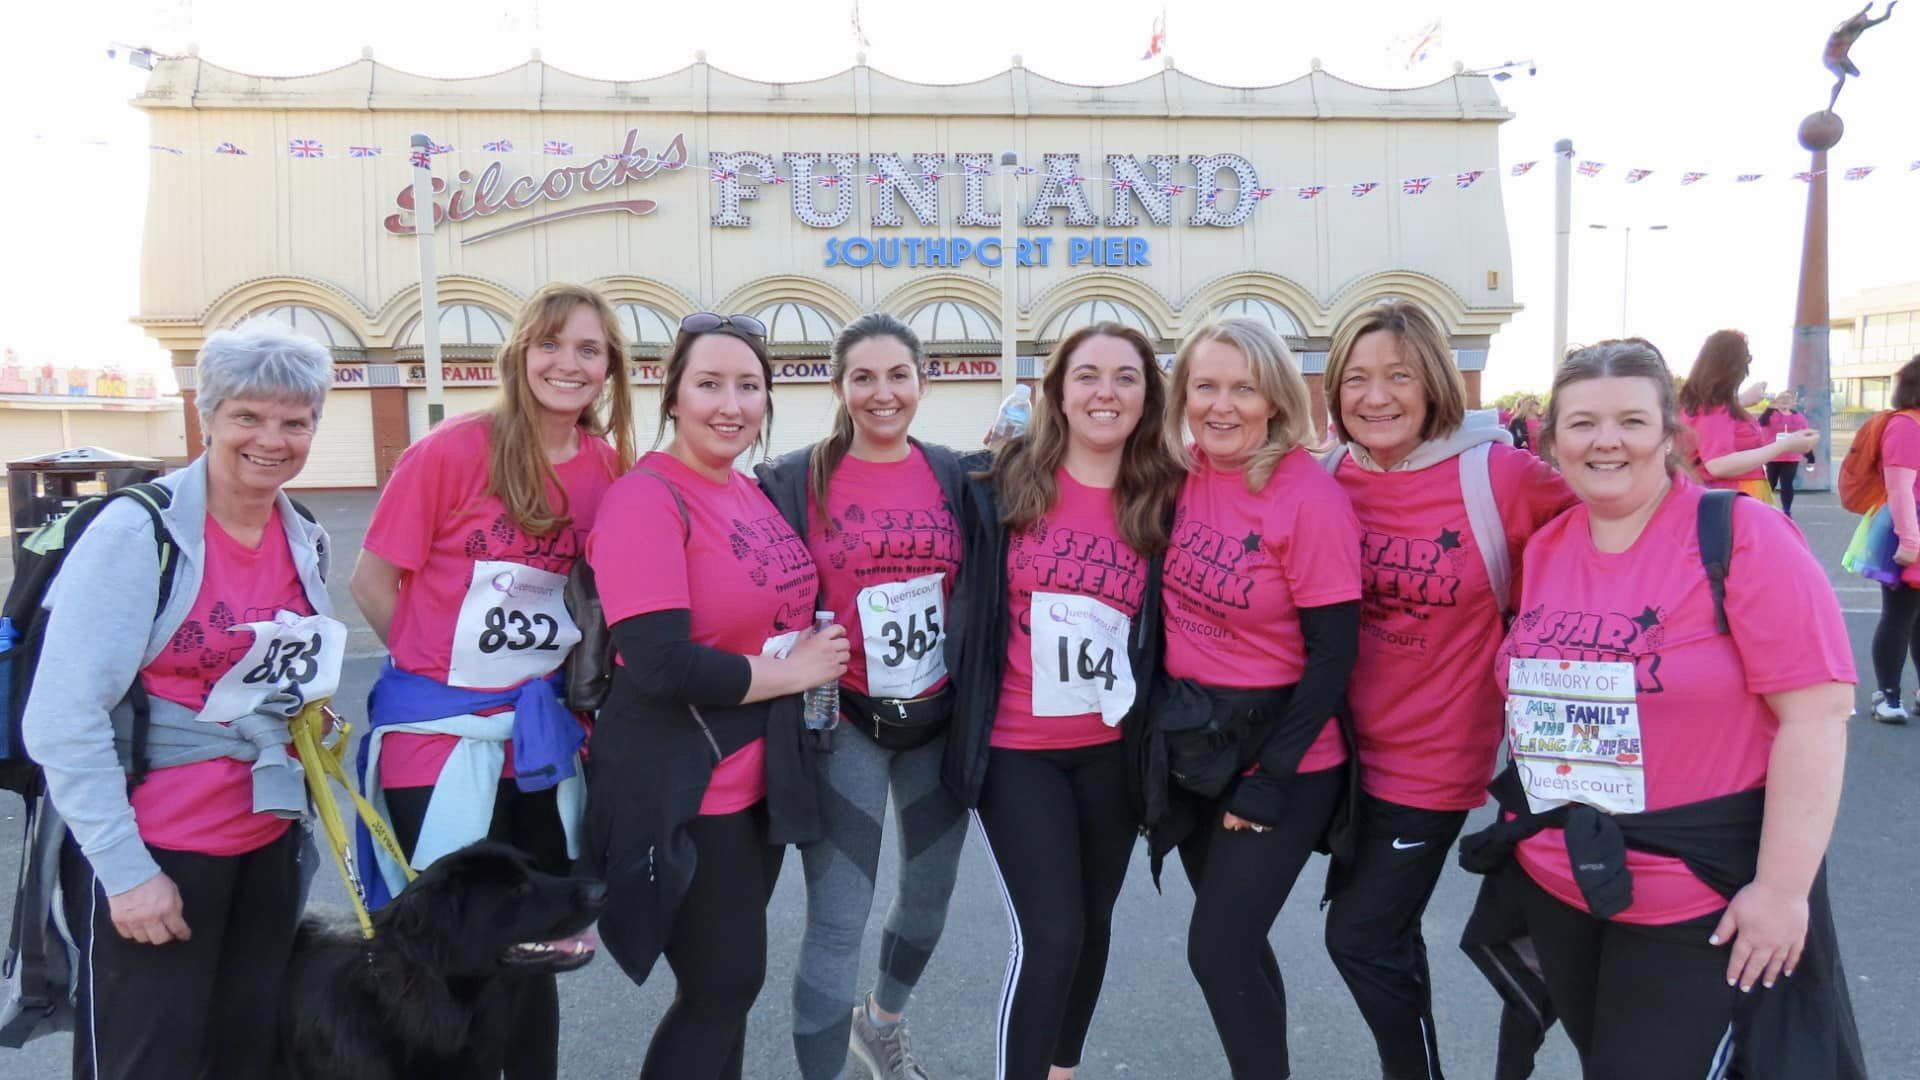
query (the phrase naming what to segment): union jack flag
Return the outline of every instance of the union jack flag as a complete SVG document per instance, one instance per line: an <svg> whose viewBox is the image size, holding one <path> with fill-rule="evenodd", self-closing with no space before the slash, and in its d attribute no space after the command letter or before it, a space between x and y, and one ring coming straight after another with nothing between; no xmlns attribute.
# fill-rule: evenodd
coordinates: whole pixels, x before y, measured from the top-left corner
<svg viewBox="0 0 1920 1080"><path fill-rule="evenodd" d="M1605 167L1604 163L1590 160L1582 160L1577 166L1577 172L1584 176L1591 177L1597 176Z"/></svg>
<svg viewBox="0 0 1920 1080"><path fill-rule="evenodd" d="M432 143L430 140L429 154L434 155L439 155L448 154L454 152L455 147L451 144Z"/></svg>
<svg viewBox="0 0 1920 1080"><path fill-rule="evenodd" d="M348 149L349 158L369 158L381 156L383 147L375 146L350 145Z"/></svg>
<svg viewBox="0 0 1920 1080"><path fill-rule="evenodd" d="M324 150L322 144L316 140L306 139L292 139L288 144L290 156L298 158L320 158L324 156Z"/></svg>
<svg viewBox="0 0 1920 1080"><path fill-rule="evenodd" d="M217 144L213 152L218 155L247 156L247 152L231 142L224 141Z"/></svg>
<svg viewBox="0 0 1920 1080"><path fill-rule="evenodd" d="M1792 174L1794 179L1803 182L1809 182L1815 177L1816 173L1811 171L1803 171Z"/></svg>
<svg viewBox="0 0 1920 1080"><path fill-rule="evenodd" d="M983 163L972 162L968 162L963 165L965 173L972 175L985 175L990 174L993 170L991 165Z"/></svg>
<svg viewBox="0 0 1920 1080"><path fill-rule="evenodd" d="M1134 185L1130 179L1122 178L1112 178L1109 182L1114 191L1129 191L1133 189Z"/></svg>
<svg viewBox="0 0 1920 1080"><path fill-rule="evenodd" d="M1461 189L1469 188L1484 174L1484 170L1472 170L1456 173L1456 186Z"/></svg>
<svg viewBox="0 0 1920 1080"><path fill-rule="evenodd" d="M431 169L431 156L430 151L422 149L413 149L410 154L410 163L413 167Z"/></svg>
<svg viewBox="0 0 1920 1080"><path fill-rule="evenodd" d="M1418 195L1423 194L1431 183L1432 177L1418 177L1403 180L1403 193L1411 195Z"/></svg>
<svg viewBox="0 0 1920 1080"><path fill-rule="evenodd" d="M1036 167L1021 165L1016 165L1013 169L1013 175L1018 176L1034 175L1039 171Z"/></svg>
<svg viewBox="0 0 1920 1080"><path fill-rule="evenodd" d="M1630 184L1639 183L1654 171L1650 169L1635 168L1629 169L1626 175L1626 182Z"/></svg>
<svg viewBox="0 0 1920 1080"><path fill-rule="evenodd" d="M1062 178L1066 183L1074 185L1080 185L1084 183L1087 178L1079 175L1070 175Z"/></svg>
<svg viewBox="0 0 1920 1080"><path fill-rule="evenodd" d="M1160 191L1170 196L1177 196L1183 193L1186 189L1186 185L1174 184L1168 184L1160 185Z"/></svg>
<svg viewBox="0 0 1920 1080"><path fill-rule="evenodd" d="M506 139L483 142L483 150L493 153L509 153L513 151L513 143Z"/></svg>
<svg viewBox="0 0 1920 1080"><path fill-rule="evenodd" d="M1299 187L1295 189L1297 198L1303 200L1311 200L1323 193L1325 189L1325 185L1317 185Z"/></svg>
<svg viewBox="0 0 1920 1080"><path fill-rule="evenodd" d="M1363 197L1369 194L1379 187L1379 182L1364 182L1353 184L1350 189L1352 197L1357 198Z"/></svg>
<svg viewBox="0 0 1920 1080"><path fill-rule="evenodd" d="M737 173L732 170L721 168L716 168L711 170L710 174L712 182L723 182L737 179Z"/></svg>
<svg viewBox="0 0 1920 1080"><path fill-rule="evenodd" d="M547 155L560 156L572 156L575 152L573 143L561 140L548 140L543 143L542 152Z"/></svg>
<svg viewBox="0 0 1920 1080"><path fill-rule="evenodd" d="M1247 193L1249 198L1256 202L1262 201L1273 196L1278 189L1271 187L1259 187L1253 189Z"/></svg>
<svg viewBox="0 0 1920 1080"><path fill-rule="evenodd" d="M1209 186L1200 194L1200 202L1204 205L1212 207L1217 201L1219 196L1223 193L1224 189L1218 186Z"/></svg>
<svg viewBox="0 0 1920 1080"><path fill-rule="evenodd" d="M931 184L937 183L942 174L935 170L929 169L922 174L922 179Z"/></svg>
<svg viewBox="0 0 1920 1080"><path fill-rule="evenodd" d="M819 183L824 186L833 187L839 186L843 180L842 174L836 173L823 175L817 178Z"/></svg>
<svg viewBox="0 0 1920 1080"><path fill-rule="evenodd" d="M183 149L157 144L150 144L150 150L164 152L178 156L185 154Z"/></svg>
<svg viewBox="0 0 1920 1080"><path fill-rule="evenodd" d="M789 183L788 178L776 172L762 174L761 179L766 183L774 185L781 185Z"/></svg>
<svg viewBox="0 0 1920 1080"><path fill-rule="evenodd" d="M1510 170L1510 175L1517 177L1525 175L1530 171L1538 164L1537 160L1515 163Z"/></svg>
<svg viewBox="0 0 1920 1080"><path fill-rule="evenodd" d="M1854 181L1864 179L1874 171L1878 166L1856 166L1846 170L1844 176L1845 180Z"/></svg>
<svg viewBox="0 0 1920 1080"><path fill-rule="evenodd" d="M1756 173L1747 173L1736 175L1736 183L1750 183L1761 179L1764 174Z"/></svg>
<svg viewBox="0 0 1920 1080"><path fill-rule="evenodd" d="M875 173L873 174L867 174L864 179L867 184L872 185L881 185L885 183L887 179L883 174Z"/></svg>
<svg viewBox="0 0 1920 1080"><path fill-rule="evenodd" d="M1691 171L1683 174L1680 181L1681 186L1689 186L1706 177L1709 173L1698 171Z"/></svg>

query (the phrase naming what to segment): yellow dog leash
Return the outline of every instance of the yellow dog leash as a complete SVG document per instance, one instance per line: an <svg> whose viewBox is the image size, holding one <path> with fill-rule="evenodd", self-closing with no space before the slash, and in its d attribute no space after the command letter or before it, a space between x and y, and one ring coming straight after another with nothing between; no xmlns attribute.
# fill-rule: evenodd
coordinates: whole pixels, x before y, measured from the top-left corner
<svg viewBox="0 0 1920 1080"><path fill-rule="evenodd" d="M343 761L349 743L350 725L331 711L325 699L309 703L290 723L293 744L304 768L309 796L341 877L346 885L364 936L370 940L374 933L371 919L365 904L363 885L354 861L351 833L336 801L332 781L336 781L351 797L359 817L365 822L376 842L401 866L410 882L416 875L387 823L349 779Z"/></svg>

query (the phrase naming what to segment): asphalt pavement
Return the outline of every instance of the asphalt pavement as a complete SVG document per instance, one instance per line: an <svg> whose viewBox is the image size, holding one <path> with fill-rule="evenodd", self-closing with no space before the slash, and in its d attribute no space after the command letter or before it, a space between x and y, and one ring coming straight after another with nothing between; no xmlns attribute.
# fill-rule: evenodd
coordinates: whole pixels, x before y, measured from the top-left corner
<svg viewBox="0 0 1920 1080"><path fill-rule="evenodd" d="M1837 922L1871 1076L1893 1078L1920 1075L1920 1028L1908 1016L1920 998L1913 914L1920 892L1920 860L1912 855L1920 803L1920 727L1890 728L1864 719L1865 691L1850 730L1846 791L1828 861ZM1119 902L1105 990L1088 1039L1079 1078L1224 1078L1229 1074L1209 1017L1187 969L1184 944L1193 895L1171 865L1157 894L1139 851ZM993 1076L996 1014L1010 941L1005 912L978 837L969 838L946 932L908 1011L918 1056L933 1080L977 1080ZM1375 1080L1380 1074L1366 1028L1322 947L1318 901L1326 860L1315 857L1270 935L1287 982L1293 1075L1302 1080ZM562 980L562 1075L573 1079L636 1076L652 1029L673 996L673 977L663 962L645 986L635 987L606 956ZM1491 1077L1498 999L1455 945L1479 880L1450 867L1427 915L1442 1062L1455 1078ZM804 923L804 884L798 858L790 851L769 914L770 951L766 983L750 1019L745 1074L755 1079L796 1076L788 1035L792 975ZM356 627L338 701L358 706L379 667L378 642L356 620L344 585L371 507L371 494L303 495L335 538L335 607ZM1797 517L1836 585L1861 673L1870 672L1867 650L1878 611L1878 591L1842 574L1837 563L1855 521L1827 495L1806 495L1797 504ZM71 1039L56 1035L18 1051L0 1050L0 1077L51 1077L65 1070ZM0 867L18 865L20 808L16 797L0 794ZM887 855L862 958L869 985L883 911L894 890L893 859ZM1551 1035L1536 1075L1549 1080L1578 1077L1577 1063L1562 1034ZM323 864L311 907L350 919L342 888ZM11 894L0 896L0 916L10 917Z"/></svg>

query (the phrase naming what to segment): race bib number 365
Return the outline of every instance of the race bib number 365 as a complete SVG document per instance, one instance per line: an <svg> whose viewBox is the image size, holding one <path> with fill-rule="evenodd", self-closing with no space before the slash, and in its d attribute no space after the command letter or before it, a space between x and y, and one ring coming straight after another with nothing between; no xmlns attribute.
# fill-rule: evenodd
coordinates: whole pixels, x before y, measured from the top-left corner
<svg viewBox="0 0 1920 1080"><path fill-rule="evenodd" d="M1609 813L1640 813L1646 809L1645 760L1635 694L1635 674L1632 664L1620 662L1591 662L1514 658L1510 663L1506 713L1510 751L1533 812L1540 813L1572 801L1583 803Z"/></svg>
<svg viewBox="0 0 1920 1080"><path fill-rule="evenodd" d="M506 561L475 561L468 590L456 620L447 683L457 687L506 687L547 675L559 668L581 636L564 603L565 575Z"/></svg>
<svg viewBox="0 0 1920 1080"><path fill-rule="evenodd" d="M944 649L946 610L942 573L933 573L905 581L879 584L861 590L856 599L864 649L869 695L878 698L910 699L920 696L946 676Z"/></svg>
<svg viewBox="0 0 1920 1080"><path fill-rule="evenodd" d="M1072 716L1098 712L1108 726L1118 725L1133 703L1136 689L1127 648L1130 625L1129 616L1090 596L1037 592L1032 597L1030 610L1032 675L1032 711L1035 716Z"/></svg>

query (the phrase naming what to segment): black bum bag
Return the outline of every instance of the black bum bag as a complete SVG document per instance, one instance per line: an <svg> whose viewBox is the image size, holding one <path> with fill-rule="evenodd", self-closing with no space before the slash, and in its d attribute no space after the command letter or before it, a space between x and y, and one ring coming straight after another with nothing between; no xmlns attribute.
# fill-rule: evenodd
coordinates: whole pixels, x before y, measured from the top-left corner
<svg viewBox="0 0 1920 1080"><path fill-rule="evenodd" d="M1169 770L1176 785L1208 799L1220 796L1233 780L1252 765L1291 697L1291 687L1269 690L1240 691L1211 688L1187 679L1164 678L1157 682L1152 693L1150 715L1165 742Z"/></svg>
<svg viewBox="0 0 1920 1080"><path fill-rule="evenodd" d="M882 749L900 751L919 748L947 730L951 717L954 685L950 681L937 692L915 699L872 698L852 691L842 686L839 691L843 715Z"/></svg>

